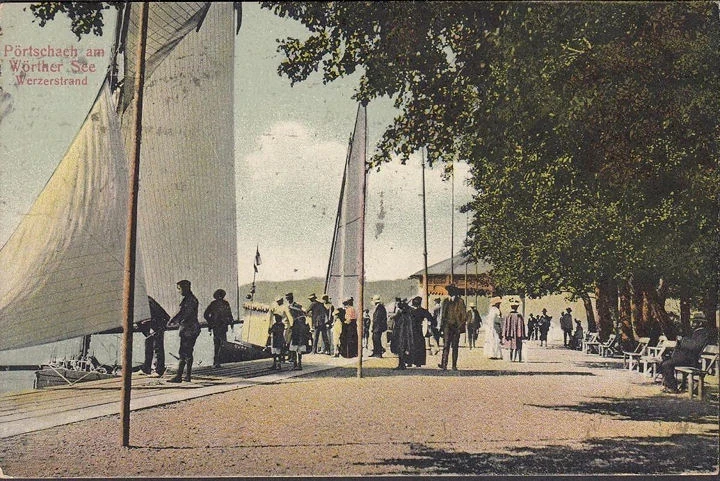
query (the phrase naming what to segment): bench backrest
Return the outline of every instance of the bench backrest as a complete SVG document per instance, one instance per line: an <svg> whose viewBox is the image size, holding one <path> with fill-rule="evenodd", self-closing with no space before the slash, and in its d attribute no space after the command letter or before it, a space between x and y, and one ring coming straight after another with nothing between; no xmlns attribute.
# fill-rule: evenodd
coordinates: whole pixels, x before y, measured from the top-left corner
<svg viewBox="0 0 720 481"><path fill-rule="evenodd" d="M610 334L607 340L604 344L604 346L608 346L614 343L616 338L616 335L614 334Z"/></svg>

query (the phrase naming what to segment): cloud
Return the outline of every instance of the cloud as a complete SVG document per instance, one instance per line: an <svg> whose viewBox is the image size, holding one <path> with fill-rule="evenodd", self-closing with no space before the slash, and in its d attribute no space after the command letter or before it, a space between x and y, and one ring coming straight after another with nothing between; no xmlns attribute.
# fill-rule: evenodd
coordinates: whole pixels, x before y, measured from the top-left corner
<svg viewBox="0 0 720 481"><path fill-rule="evenodd" d="M264 259L258 279L296 279L314 276L325 277L332 237L347 146L343 141L324 138L316 131L299 121L284 120L274 124L256 139L254 149L238 162L238 258L241 283L252 280L252 261L257 243ZM422 171L419 155L405 165L395 162L383 166L379 172L371 171L368 177L366 220L366 276L369 280L403 278L420 269L423 263L422 200ZM440 168L426 170L429 263L437 262L450 256L451 182L442 182ZM465 235L465 215L456 212L460 205L470 199L469 189L464 183L468 170L464 164L458 166L455 181L455 254L459 250Z"/></svg>

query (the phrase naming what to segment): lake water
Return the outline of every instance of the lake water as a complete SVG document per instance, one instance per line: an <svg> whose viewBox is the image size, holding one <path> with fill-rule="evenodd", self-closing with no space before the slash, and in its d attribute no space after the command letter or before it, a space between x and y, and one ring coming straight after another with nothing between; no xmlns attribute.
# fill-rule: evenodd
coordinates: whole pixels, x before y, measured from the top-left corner
<svg viewBox="0 0 720 481"><path fill-rule="evenodd" d="M54 359L59 360L73 358L80 350L80 339L72 339L38 346L0 352L0 365L28 365L44 363ZM121 334L116 334L92 335L90 351L102 364L121 364ZM34 371L0 371L0 394L10 393L33 389L33 383L35 378ZM197 339L194 352L194 361L196 366L212 364L214 347L212 337L205 327ZM179 344L178 330L165 332L166 364L170 366L177 365L177 360L171 354L177 355ZM144 361L144 336L136 332L133 337L133 359L132 363L135 367ZM235 326L233 330L229 330L227 338L231 340L240 335L240 326Z"/></svg>

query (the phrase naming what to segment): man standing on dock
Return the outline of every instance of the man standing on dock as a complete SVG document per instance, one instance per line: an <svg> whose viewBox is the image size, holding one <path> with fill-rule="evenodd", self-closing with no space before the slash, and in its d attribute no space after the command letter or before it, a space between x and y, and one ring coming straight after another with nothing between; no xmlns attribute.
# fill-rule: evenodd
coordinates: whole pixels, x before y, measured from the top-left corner
<svg viewBox="0 0 720 481"><path fill-rule="evenodd" d="M179 311L168 323L167 328L179 327L180 342L178 371L174 377L167 382L180 383L183 379L183 371L187 365L187 372L183 381L191 382L191 375L193 360L193 354L194 346L201 329L198 320L198 300L191 290L191 282L187 280L182 280L177 283L177 287L183 298L181 302Z"/></svg>
<svg viewBox="0 0 720 481"><path fill-rule="evenodd" d="M382 335L388 329L387 318L387 311L384 304L382 303L379 295L374 295L372 301L375 306L372 313L372 323L371 327L372 331L373 351L370 357L375 357L382 358L383 351L382 340Z"/></svg>
<svg viewBox="0 0 720 481"><path fill-rule="evenodd" d="M214 360L213 367L217 368L221 367L220 358L220 352L222 343L227 341L227 334L228 326L234 323L230 305L224 298L227 293L222 289L218 289L213 293L214 300L209 304L204 313L204 317L208 325L208 331L212 332L214 347Z"/></svg>

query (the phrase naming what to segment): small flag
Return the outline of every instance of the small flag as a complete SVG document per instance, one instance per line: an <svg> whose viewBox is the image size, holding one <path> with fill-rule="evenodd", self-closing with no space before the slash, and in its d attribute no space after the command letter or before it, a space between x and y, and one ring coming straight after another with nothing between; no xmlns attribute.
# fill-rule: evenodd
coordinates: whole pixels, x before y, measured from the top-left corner
<svg viewBox="0 0 720 481"><path fill-rule="evenodd" d="M258 273L258 269L257 265L252 266L254 267L254 272L257 273Z"/></svg>
<svg viewBox="0 0 720 481"><path fill-rule="evenodd" d="M258 266L262 264L261 259L259 251L260 250L256 247L255 265Z"/></svg>

